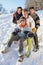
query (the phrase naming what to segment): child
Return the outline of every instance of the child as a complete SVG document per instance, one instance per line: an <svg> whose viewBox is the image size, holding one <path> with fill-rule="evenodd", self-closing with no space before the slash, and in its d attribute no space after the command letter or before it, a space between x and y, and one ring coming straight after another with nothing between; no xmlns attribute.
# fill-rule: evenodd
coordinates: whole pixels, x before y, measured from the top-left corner
<svg viewBox="0 0 43 65"><path fill-rule="evenodd" d="M19 52L20 54L18 62L19 60L20 62L23 61L23 39L24 41L27 37L27 31L33 32L32 31L30 27L28 27L27 21L26 23L26 18L25 17L21 17L19 21L19 23L17 23L17 25L13 33L12 34L12 35L9 41L8 40L8 44L4 51L2 51L2 53L6 53L9 48L10 48L12 43L14 42L12 41L16 41L20 40L19 47ZM25 33L25 31L26 31L26 32Z"/></svg>

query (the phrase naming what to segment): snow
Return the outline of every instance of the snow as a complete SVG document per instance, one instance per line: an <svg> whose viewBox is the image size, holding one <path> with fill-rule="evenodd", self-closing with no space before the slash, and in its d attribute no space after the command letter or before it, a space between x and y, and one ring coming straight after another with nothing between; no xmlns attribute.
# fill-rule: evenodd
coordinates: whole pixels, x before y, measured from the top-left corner
<svg viewBox="0 0 43 65"><path fill-rule="evenodd" d="M27 58L25 57L22 63L19 63L17 62L18 58L18 44L12 44L11 48L10 48L8 53L4 54L0 53L0 65L43 65L43 9L41 12L41 10L37 12L40 18L41 27L40 25L39 29L38 32L37 32L39 40L40 48L38 51L39 52L35 52L31 51L31 54L29 58ZM0 49L1 51L1 47L2 43L7 42L8 38L14 29L15 26L12 22L12 14L9 14L5 15L0 15Z"/></svg>

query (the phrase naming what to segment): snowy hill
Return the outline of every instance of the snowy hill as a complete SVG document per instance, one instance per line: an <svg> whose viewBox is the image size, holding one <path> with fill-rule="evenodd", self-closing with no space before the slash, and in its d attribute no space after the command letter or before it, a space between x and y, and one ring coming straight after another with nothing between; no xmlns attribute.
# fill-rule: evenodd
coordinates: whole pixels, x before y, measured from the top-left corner
<svg viewBox="0 0 43 65"><path fill-rule="evenodd" d="M5 54L1 54L0 52L0 65L43 65L43 10L41 11L39 11L37 12L40 18L40 21L41 25L37 33L38 33L39 41L40 43L39 44L41 45L39 51L37 52L33 52L33 50L29 58L24 58L24 61L23 62L18 64L17 62L18 58L18 44L12 44L12 45L9 52ZM12 32L13 31L15 26L12 22L12 14L8 14L6 15L0 15L0 48L1 50L1 46L3 42L7 42L9 36Z"/></svg>

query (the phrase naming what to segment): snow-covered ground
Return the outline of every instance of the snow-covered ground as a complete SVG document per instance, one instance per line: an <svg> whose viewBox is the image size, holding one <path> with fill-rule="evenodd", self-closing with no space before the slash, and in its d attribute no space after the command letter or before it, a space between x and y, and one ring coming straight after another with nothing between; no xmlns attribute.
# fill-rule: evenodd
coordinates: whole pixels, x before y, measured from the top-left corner
<svg viewBox="0 0 43 65"><path fill-rule="evenodd" d="M37 33L38 33L39 40L40 44L39 42L40 46L40 50L39 48L38 52L33 52L32 50L30 57L28 58L24 58L23 62L18 64L17 62L18 58L18 44L12 44L12 45L9 52L5 54L1 54L0 52L0 65L43 65L43 10L41 11L39 11L37 12L40 18L40 21L41 25ZM15 26L12 22L12 14L8 14L6 15L0 15L0 48L1 50L1 46L3 42L7 42L9 36L12 32L13 31Z"/></svg>

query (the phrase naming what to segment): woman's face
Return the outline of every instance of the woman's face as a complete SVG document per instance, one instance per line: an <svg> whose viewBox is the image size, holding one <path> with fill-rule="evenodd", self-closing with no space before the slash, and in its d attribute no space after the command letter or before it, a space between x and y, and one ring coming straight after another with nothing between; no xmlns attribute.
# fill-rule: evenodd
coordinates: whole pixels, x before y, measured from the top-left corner
<svg viewBox="0 0 43 65"><path fill-rule="evenodd" d="M22 13L23 17L27 18L28 14L28 12L27 11L23 11Z"/></svg>
<svg viewBox="0 0 43 65"><path fill-rule="evenodd" d="M21 14L22 12L23 11L19 8L17 11L18 14Z"/></svg>

